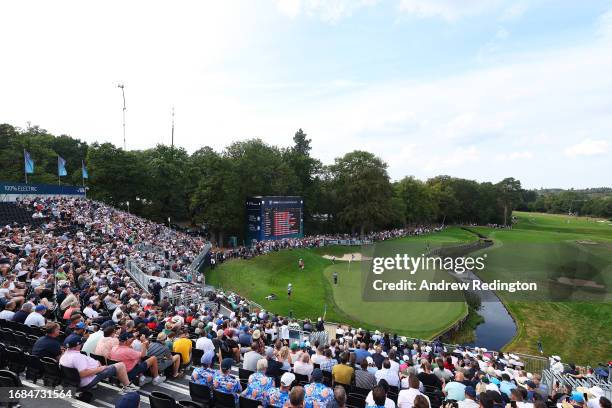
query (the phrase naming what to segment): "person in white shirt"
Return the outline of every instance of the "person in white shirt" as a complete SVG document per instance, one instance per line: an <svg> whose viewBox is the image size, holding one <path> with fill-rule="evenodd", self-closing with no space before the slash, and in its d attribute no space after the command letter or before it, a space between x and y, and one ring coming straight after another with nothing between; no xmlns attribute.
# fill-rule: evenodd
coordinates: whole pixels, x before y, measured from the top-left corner
<svg viewBox="0 0 612 408"><path fill-rule="evenodd" d="M382 369L377 371L375 374L376 380L379 381L383 378L390 386L399 387L399 378L398 373L391 370L391 363L389 359L385 359L382 366Z"/></svg>
<svg viewBox="0 0 612 408"><path fill-rule="evenodd" d="M15 302L11 301L6 304L6 305L3 311L0 312L0 319L8 320L12 320L14 316L15 312L14 311L16 306Z"/></svg>
<svg viewBox="0 0 612 408"><path fill-rule="evenodd" d="M305 375L310 377L314 367L310 362L310 357L308 353L304 352L301 356L298 361L295 361L293 368L293 372L299 374Z"/></svg>
<svg viewBox="0 0 612 408"><path fill-rule="evenodd" d="M83 311L84 314L89 318L93 320L97 319L99 316L98 312L94 310L92 306L94 302L90 301L89 300L86 306ZM85 347L84 345L82 349L86 348Z"/></svg>
<svg viewBox="0 0 612 408"><path fill-rule="evenodd" d="M35 312L29 314L24 322L25 325L42 327L46 324L46 320L44 316L43 316L47 309L47 307L41 304L40 304L35 307Z"/></svg>
<svg viewBox="0 0 612 408"><path fill-rule="evenodd" d="M465 389L465 399L461 401L458 401L458 408L477 408L480 406L478 402L475 401L476 396L476 392L473 386L467 386Z"/></svg>
<svg viewBox="0 0 612 408"><path fill-rule="evenodd" d="M398 395L398 408L413 408L414 400L417 395L423 395L429 402L429 398L424 394L419 391L419 379L415 374L410 375L408 380L409 388L401 390Z"/></svg>
<svg viewBox="0 0 612 408"><path fill-rule="evenodd" d="M562 374L564 370L564 367L559 356L553 355L550 359L551 370L553 374Z"/></svg>
<svg viewBox="0 0 612 408"><path fill-rule="evenodd" d="M198 338L196 342L195 348L201 350L205 353L210 350L214 351L214 345L212 341L212 340L205 336L205 333L202 333L202 337Z"/></svg>
<svg viewBox="0 0 612 408"><path fill-rule="evenodd" d="M81 349L83 351L84 351L89 354L94 353L99 340L104 337L104 330L100 329L97 331L88 336L87 340L86 340Z"/></svg>

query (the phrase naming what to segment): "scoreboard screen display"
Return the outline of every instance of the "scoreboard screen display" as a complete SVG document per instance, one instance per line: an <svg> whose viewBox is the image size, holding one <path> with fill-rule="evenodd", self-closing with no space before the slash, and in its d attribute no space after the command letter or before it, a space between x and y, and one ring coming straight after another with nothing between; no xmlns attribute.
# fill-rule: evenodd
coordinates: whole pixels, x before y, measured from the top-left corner
<svg viewBox="0 0 612 408"><path fill-rule="evenodd" d="M247 218L247 235L249 242L256 241L297 237L303 236L303 202L301 197L267 197L252 197L248 199L246 204Z"/></svg>

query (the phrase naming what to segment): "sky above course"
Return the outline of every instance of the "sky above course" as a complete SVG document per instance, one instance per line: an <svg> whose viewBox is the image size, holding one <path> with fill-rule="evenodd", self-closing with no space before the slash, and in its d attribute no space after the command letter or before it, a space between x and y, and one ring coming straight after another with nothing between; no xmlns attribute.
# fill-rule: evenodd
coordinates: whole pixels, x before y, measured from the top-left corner
<svg viewBox="0 0 612 408"><path fill-rule="evenodd" d="M386 161L393 180L409 175L424 179L441 174L494 182L510 176L520 179L526 188L612 186L612 1L514 0L350 0L166 1L23 1L1 3L0 121L24 128L29 122L56 134L67 134L89 142L110 142L122 146L122 99L117 84L125 84L127 149L143 149L170 143L172 105L175 109L175 143L191 152L207 145L219 150L234 141L257 137L273 145L288 146L300 126L312 138L313 154L327 164L355 148L371 151Z"/></svg>

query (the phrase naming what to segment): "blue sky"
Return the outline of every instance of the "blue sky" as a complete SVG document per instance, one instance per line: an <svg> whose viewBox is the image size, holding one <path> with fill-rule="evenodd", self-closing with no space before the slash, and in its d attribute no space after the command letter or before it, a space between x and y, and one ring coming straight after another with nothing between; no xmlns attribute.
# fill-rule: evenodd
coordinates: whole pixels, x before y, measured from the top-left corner
<svg viewBox="0 0 612 408"><path fill-rule="evenodd" d="M98 5L75 1L46 1L1 2L0 14L7 17L0 29L4 52L11 62L3 64L0 79L0 121L25 127L28 120L58 134L66 133L85 140L121 144L121 96L116 84L126 84L128 149L142 149L169 142L171 106L176 106L176 142L191 152L207 144L219 150L234 140L257 137L275 145L288 145L295 130L301 126L313 140L313 154L327 163L353 149L369 150L386 160L393 180L410 174L422 179L442 174L494 182L510 175L520 179L527 188L612 186L612 2L469 0L303 0L212 2L111 1Z"/></svg>

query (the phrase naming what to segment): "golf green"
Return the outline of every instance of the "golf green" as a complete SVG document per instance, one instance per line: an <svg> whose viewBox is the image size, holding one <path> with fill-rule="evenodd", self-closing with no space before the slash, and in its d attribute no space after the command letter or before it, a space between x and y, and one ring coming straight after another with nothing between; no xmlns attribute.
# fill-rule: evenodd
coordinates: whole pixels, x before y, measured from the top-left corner
<svg viewBox="0 0 612 408"><path fill-rule="evenodd" d="M467 315L467 305L463 302L363 302L362 297L361 262L338 261L334 264L322 255L334 255L340 258L344 254L363 252L361 247L332 246L312 249L286 250L272 253L249 260L233 260L218 266L215 270L208 272L207 283L224 289L228 289L262 305L265 309L285 315L291 312L294 317L315 319L326 312L326 320L350 324L356 327L383 329L403 335L421 338L431 338ZM441 232L415 237L407 237L378 243L379 250L384 253L386 248L404 247L414 254L442 245L454 245L475 240L476 236L453 226ZM332 285L332 272L337 270L339 277L339 285ZM292 298L288 300L286 292L288 282L293 286ZM304 259L305 268L302 272L297 267L299 259ZM279 299L270 301L264 298L273 292Z"/></svg>

